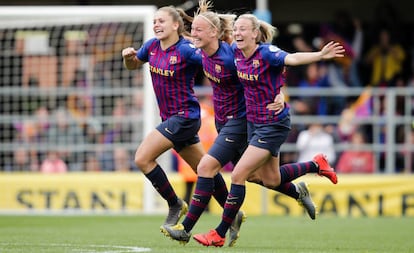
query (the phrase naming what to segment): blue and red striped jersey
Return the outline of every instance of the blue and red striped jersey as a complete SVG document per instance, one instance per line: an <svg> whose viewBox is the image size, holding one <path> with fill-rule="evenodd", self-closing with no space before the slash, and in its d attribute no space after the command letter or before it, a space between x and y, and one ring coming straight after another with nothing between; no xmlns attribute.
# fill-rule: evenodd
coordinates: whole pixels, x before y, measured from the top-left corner
<svg viewBox="0 0 414 253"><path fill-rule="evenodd" d="M284 59L288 53L273 45L266 43L261 43L250 58L245 58L240 49L235 48L235 63L237 70L238 77L244 86L245 92L247 116L247 120L251 122L260 124L276 122L281 119L287 116L289 111L289 107L286 103L285 109L280 113L276 115L273 111L267 109L266 106L274 101L275 96L280 93L280 89L285 84L284 71Z"/></svg>
<svg viewBox="0 0 414 253"><path fill-rule="evenodd" d="M209 79L213 89L213 99L215 115L215 120L221 124L225 124L229 119L245 117L246 113L246 109L244 95L243 86L237 76L237 71L234 62L234 50L231 46L224 42L219 42L219 48L213 55L209 56L202 50L202 59L204 75Z"/></svg>
<svg viewBox="0 0 414 253"><path fill-rule="evenodd" d="M156 96L162 121L174 115L178 115L187 118L195 119L200 117L200 105L194 93L194 89L195 76L202 63L200 52L187 40L181 37L177 43L165 50L162 50L158 39L154 38L147 41L143 45L137 52L138 59L144 62L148 62L151 74L154 91Z"/></svg>

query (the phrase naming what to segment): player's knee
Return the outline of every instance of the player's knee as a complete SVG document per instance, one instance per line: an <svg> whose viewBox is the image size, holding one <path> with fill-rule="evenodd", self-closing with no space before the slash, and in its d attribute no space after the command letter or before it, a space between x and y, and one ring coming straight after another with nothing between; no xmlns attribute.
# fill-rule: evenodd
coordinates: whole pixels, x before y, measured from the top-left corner
<svg viewBox="0 0 414 253"><path fill-rule="evenodd" d="M211 166L210 164L202 163L200 163L197 168L197 172L198 176L205 177L212 177L217 174L218 171L219 173L220 167L216 168L215 166Z"/></svg>
<svg viewBox="0 0 414 253"><path fill-rule="evenodd" d="M135 155L134 160L135 164L141 171L145 173L148 169L150 162L149 160L145 158L146 157L137 152Z"/></svg>
<svg viewBox="0 0 414 253"><path fill-rule="evenodd" d="M261 185L263 184L261 179L258 177L254 175L250 175L247 179L247 181L252 183L261 184Z"/></svg>
<svg viewBox="0 0 414 253"><path fill-rule="evenodd" d="M273 189L279 186L280 185L273 183L275 182L263 182L263 186L269 189Z"/></svg>
<svg viewBox="0 0 414 253"><path fill-rule="evenodd" d="M273 189L279 186L280 184L280 179L276 178L262 178L262 180L263 186L264 186L269 189Z"/></svg>
<svg viewBox="0 0 414 253"><path fill-rule="evenodd" d="M243 185L247 180L247 178L245 178L238 174L232 173L231 178L232 184L236 184Z"/></svg>

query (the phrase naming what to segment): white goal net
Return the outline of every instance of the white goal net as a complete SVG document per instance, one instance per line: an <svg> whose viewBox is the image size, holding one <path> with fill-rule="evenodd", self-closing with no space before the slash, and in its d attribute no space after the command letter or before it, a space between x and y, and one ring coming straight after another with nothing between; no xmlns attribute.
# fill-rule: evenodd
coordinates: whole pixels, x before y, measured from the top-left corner
<svg viewBox="0 0 414 253"><path fill-rule="evenodd" d="M152 36L152 20L155 6L131 6L51 7L3 7L0 16L0 82L1 110L0 124L1 154L1 168L12 171L41 170L43 159L57 154L66 163L68 171L87 171L91 170L112 171L133 169L131 164L115 163L116 159L131 155L142 138L146 127L143 123L145 83L151 83L145 66L142 71L128 71L123 66L121 54L122 48L129 46L139 47L144 40ZM152 111L146 118L154 116ZM18 162L14 159L23 159Z"/></svg>
<svg viewBox="0 0 414 253"><path fill-rule="evenodd" d="M0 18L0 171L34 171L65 170L69 172L84 171L132 171L137 169L133 163L134 152L144 136L151 130L159 119L155 103L147 64L137 71L128 71L123 65L121 53L122 49L129 46L139 48L142 42L153 36L152 27L153 16L156 10L155 6L34 6L18 7L1 7ZM55 162L57 156L63 163Z"/></svg>

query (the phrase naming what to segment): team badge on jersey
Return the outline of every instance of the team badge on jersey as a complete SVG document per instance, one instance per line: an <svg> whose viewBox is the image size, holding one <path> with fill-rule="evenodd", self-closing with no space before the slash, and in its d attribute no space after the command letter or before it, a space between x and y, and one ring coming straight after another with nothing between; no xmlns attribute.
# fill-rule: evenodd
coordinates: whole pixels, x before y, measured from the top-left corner
<svg viewBox="0 0 414 253"><path fill-rule="evenodd" d="M216 74L217 73L221 73L222 69L220 65L216 64L215 67Z"/></svg>
<svg viewBox="0 0 414 253"><path fill-rule="evenodd" d="M177 56L171 56L169 62L170 64L174 64L177 63Z"/></svg>
<svg viewBox="0 0 414 253"><path fill-rule="evenodd" d="M260 65L260 64L259 60L253 60L252 64L254 68L258 68Z"/></svg>

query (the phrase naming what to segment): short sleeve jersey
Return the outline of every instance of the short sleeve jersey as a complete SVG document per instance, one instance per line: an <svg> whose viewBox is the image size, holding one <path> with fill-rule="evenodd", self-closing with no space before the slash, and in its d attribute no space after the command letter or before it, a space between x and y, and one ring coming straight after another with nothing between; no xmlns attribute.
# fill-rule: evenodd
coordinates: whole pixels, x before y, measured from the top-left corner
<svg viewBox="0 0 414 253"><path fill-rule="evenodd" d="M200 105L194 93L194 89L195 76L201 64L201 55L194 46L187 40L181 37L177 43L165 50L162 49L159 40L155 38L151 39L144 43L142 47L137 52L138 59L144 62L148 62L154 90L160 111L160 115L163 121L174 115L178 115L185 118L195 119L200 118Z"/></svg>
<svg viewBox="0 0 414 253"><path fill-rule="evenodd" d="M204 75L209 79L213 89L213 99L216 123L225 124L229 119L233 119L245 117L246 110L243 87L237 76L237 71L234 62L234 50L231 46L224 42L219 42L219 48L213 55L209 56L202 50L202 59Z"/></svg>
<svg viewBox="0 0 414 253"><path fill-rule="evenodd" d="M287 116L289 111L289 107L287 104L283 111L277 115L272 111L267 109L266 106L274 101L274 99L281 89L285 82L284 73L284 59L288 53L273 45L266 43L261 43L251 57L247 58L245 57L240 49L235 48L235 62L238 76L245 89L247 120L251 122L260 124L269 123L274 123Z"/></svg>

